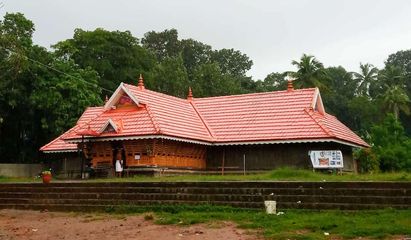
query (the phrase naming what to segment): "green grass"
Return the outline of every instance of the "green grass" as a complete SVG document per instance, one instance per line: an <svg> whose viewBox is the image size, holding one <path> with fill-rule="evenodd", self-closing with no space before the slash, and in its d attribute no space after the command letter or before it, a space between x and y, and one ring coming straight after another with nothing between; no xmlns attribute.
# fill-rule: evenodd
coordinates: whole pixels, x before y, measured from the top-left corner
<svg viewBox="0 0 411 240"><path fill-rule="evenodd" d="M117 178L95 179L90 181L105 182L123 182L134 181L138 182L143 181L149 182L154 181L197 181L325 181L399 181L411 181L411 173L403 172L386 173L364 174L344 173L343 175L339 175L332 173L315 172L308 170L289 168L282 168L264 173L245 175L238 174L236 175L191 175L169 176L159 176L155 177L143 176L136 176L128 178Z"/></svg>
<svg viewBox="0 0 411 240"><path fill-rule="evenodd" d="M209 223L215 226L217 221L231 221L237 223L240 228L251 229L259 232L269 239L321 239L340 238L349 239L359 237L365 237L377 239L384 239L394 235L411 236L411 210L396 210L392 209L361 211L340 211L336 210L330 211L288 210L282 215L268 215L259 210L250 210L221 206L201 205L197 206L179 205L172 206L168 205L159 205L150 207L135 207L125 206L108 208L107 212L118 214L124 214L143 213L148 212L153 213L155 223L160 224L168 224L187 225L201 223ZM325 232L330 233L329 237L324 235Z"/></svg>
<svg viewBox="0 0 411 240"><path fill-rule="evenodd" d="M335 173L323 172L314 172L309 170L290 168L279 168L279 169L268 171L264 173L244 175L240 174L214 175L189 175L167 176L158 176L154 177L148 176L137 176L126 178L111 178L93 179L87 180L90 182L152 182L193 181L411 181L411 172L405 172L382 173L366 174L344 173L342 176ZM38 182L42 179L34 178L9 178L0 176L0 183L5 182ZM54 179L55 181L59 179Z"/></svg>
<svg viewBox="0 0 411 240"><path fill-rule="evenodd" d="M26 178L10 177L0 176L0 183L14 183L31 182L40 182L43 181L39 178L31 177L33 178Z"/></svg>

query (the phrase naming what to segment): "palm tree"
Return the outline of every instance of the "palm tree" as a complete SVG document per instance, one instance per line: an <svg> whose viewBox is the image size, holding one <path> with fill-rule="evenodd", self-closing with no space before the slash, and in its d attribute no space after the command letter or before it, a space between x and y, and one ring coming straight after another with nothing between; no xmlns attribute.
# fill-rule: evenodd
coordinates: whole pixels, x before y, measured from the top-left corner
<svg viewBox="0 0 411 240"><path fill-rule="evenodd" d="M378 69L373 66L372 64L368 64L368 63L364 64L360 63L360 73L354 73L355 80L358 82L357 94L359 95L366 96L370 96L370 91L369 93L370 85L376 81L378 72Z"/></svg>
<svg viewBox="0 0 411 240"><path fill-rule="evenodd" d="M382 84L390 86L393 85L405 86L405 84L404 79L405 81L404 75L405 75L403 70L400 68L396 66L392 65L387 65L384 69L380 71L380 75L379 77L382 83Z"/></svg>
<svg viewBox="0 0 411 240"><path fill-rule="evenodd" d="M398 120L399 115L400 111L408 115L410 114L409 102L410 103L411 102L409 98L405 92L403 88L402 88L398 85L391 86L385 85L386 89L387 89L383 95L382 94L382 99L384 108L390 112L392 112L397 120Z"/></svg>
<svg viewBox="0 0 411 240"><path fill-rule="evenodd" d="M292 65L294 65L298 68L297 72L288 72L295 80L295 86L298 88L317 87L322 88L326 88L322 81L326 80L324 67L322 63L317 60L314 56L303 54L299 61L292 60Z"/></svg>

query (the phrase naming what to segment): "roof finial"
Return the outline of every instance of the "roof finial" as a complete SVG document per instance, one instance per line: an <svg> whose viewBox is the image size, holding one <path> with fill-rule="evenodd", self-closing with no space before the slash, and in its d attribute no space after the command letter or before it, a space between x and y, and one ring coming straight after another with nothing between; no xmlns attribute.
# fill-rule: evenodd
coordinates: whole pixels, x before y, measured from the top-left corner
<svg viewBox="0 0 411 240"><path fill-rule="evenodd" d="M105 97L105 103L107 103L109 99L107 95Z"/></svg>
<svg viewBox="0 0 411 240"><path fill-rule="evenodd" d="M294 90L293 84L293 80L291 79L288 80L287 91L290 92Z"/></svg>
<svg viewBox="0 0 411 240"><path fill-rule="evenodd" d="M142 90L146 87L144 87L144 83L142 74L140 74L138 82L138 87L141 91Z"/></svg>
<svg viewBox="0 0 411 240"><path fill-rule="evenodd" d="M187 100L192 101L193 97L193 95L191 87L189 87L188 93Z"/></svg>

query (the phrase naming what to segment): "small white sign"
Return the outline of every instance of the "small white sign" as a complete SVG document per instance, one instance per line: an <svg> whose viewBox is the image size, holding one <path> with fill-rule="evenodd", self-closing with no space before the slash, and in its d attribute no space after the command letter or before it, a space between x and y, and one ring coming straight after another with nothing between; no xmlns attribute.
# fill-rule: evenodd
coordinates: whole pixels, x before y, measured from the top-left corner
<svg viewBox="0 0 411 240"><path fill-rule="evenodd" d="M134 158L135 156L135 160L140 160L141 155L139 154L135 154Z"/></svg>
<svg viewBox="0 0 411 240"><path fill-rule="evenodd" d="M309 151L309 155L313 166L313 168L319 168L323 169L334 168L343 168L343 156L341 151L339 150L318 150L314 151Z"/></svg>

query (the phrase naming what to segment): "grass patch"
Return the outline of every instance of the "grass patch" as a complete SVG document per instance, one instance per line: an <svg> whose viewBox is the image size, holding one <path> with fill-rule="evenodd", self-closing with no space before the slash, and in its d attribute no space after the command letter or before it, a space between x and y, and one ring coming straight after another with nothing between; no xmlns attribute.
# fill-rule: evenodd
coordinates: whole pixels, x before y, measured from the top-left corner
<svg viewBox="0 0 411 240"><path fill-rule="evenodd" d="M240 174L218 175L189 175L167 176L158 176L154 177L148 176L135 176L127 178L112 178L92 179L86 180L90 182L181 182L188 181L192 182L207 181L338 181L403 181L411 181L411 172L405 172L382 173L366 174L345 173L342 175L337 174L334 172L314 172L309 170L286 167L262 173L245 175ZM12 178L0 176L0 183L25 182L41 182L41 179L37 178ZM64 181L65 180L53 179L52 182Z"/></svg>
<svg viewBox="0 0 411 240"><path fill-rule="evenodd" d="M40 182L42 181L41 178L33 177L30 178L26 177L19 177L21 178L14 177L10 177L0 176L0 183L14 183L31 182Z"/></svg>
<svg viewBox="0 0 411 240"><path fill-rule="evenodd" d="M199 223L205 223L212 224L219 221L231 221L237 223L241 228L257 230L270 239L318 239L343 238L347 239L359 237L365 237L379 239L387 238L394 235L411 236L411 210L396 210L392 209L361 211L340 211L336 210L330 211L288 210L282 215L268 215L259 210L249 210L223 206L201 205L194 206L184 205L156 205L158 206L143 207L127 206L113 207L110 212L116 214L126 214L150 212L150 216L155 215L155 222L158 224L168 224L187 225ZM330 233L329 237L324 235L325 232Z"/></svg>
<svg viewBox="0 0 411 240"><path fill-rule="evenodd" d="M314 172L309 170L290 168L280 168L275 170L257 174L241 175L242 174L230 175L190 175L168 176L159 176L155 177L145 176L136 176L128 178L117 178L95 179L89 181L96 182L150 182L155 181L159 182L186 181L411 181L411 173L403 172L385 173L363 174L345 173L342 175L330 172Z"/></svg>

